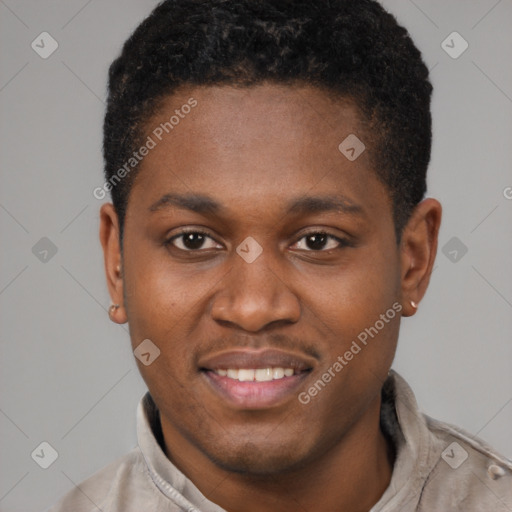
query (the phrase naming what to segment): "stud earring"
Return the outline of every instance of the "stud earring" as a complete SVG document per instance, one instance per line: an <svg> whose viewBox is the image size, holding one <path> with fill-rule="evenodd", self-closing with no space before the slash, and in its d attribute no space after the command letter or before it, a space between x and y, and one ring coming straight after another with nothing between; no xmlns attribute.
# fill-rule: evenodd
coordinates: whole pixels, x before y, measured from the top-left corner
<svg viewBox="0 0 512 512"><path fill-rule="evenodd" d="M416 309L418 308L418 304L415 302L411 300L410 303L413 308Z"/></svg>
<svg viewBox="0 0 512 512"><path fill-rule="evenodd" d="M120 306L119 304L113 304L109 307L108 314L111 319L114 313Z"/></svg>

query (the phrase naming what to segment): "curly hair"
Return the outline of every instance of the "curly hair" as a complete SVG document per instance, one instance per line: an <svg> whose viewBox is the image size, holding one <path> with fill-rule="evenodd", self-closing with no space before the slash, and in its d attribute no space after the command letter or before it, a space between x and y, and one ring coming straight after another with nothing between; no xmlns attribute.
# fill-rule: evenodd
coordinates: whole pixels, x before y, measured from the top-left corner
<svg viewBox="0 0 512 512"><path fill-rule="evenodd" d="M414 206L421 201L426 191L426 174L431 152L431 123L430 102L432 90L427 67L405 28L375 0L165 0L139 25L124 45L121 54L110 66L107 108L104 123L104 144L105 176L108 181L141 144L147 122L156 112L161 101L182 86L208 86L226 84L247 87L265 82L290 85L300 83L320 88L335 97L343 97L354 101L374 140L370 153L373 170L389 192L393 211L393 218L398 242ZM130 190L138 169L134 170L110 190L122 231Z"/></svg>

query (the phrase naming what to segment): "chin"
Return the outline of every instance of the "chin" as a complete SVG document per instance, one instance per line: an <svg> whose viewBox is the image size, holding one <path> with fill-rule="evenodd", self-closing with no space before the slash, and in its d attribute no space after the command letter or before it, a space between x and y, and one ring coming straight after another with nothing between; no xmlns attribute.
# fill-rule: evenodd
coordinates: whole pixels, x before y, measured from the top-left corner
<svg viewBox="0 0 512 512"><path fill-rule="evenodd" d="M231 445L221 450L217 449L212 453L207 454L212 461L214 463L225 471L249 475L264 477L287 473L299 468L306 463L304 455L298 452L297 447L299 443L295 441L289 443L289 446L281 443L277 446L269 446L269 442L259 445L249 441L240 446L235 446Z"/></svg>

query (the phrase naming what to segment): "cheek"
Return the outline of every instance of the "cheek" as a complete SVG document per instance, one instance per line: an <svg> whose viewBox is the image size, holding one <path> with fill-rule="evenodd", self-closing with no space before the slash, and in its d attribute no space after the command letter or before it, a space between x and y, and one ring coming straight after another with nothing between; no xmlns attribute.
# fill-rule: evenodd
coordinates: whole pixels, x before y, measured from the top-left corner
<svg viewBox="0 0 512 512"><path fill-rule="evenodd" d="M357 252L357 256L350 258L346 265L322 274L311 275L305 274L301 277L301 287L306 311L320 319L336 333L343 333L348 336L357 335L359 329L363 329L378 320L380 315L386 312L399 297L399 268L395 256L369 248Z"/></svg>
<svg viewBox="0 0 512 512"><path fill-rule="evenodd" d="M347 261L347 265L327 279L305 279L304 289L309 301L306 310L310 317L306 321L317 326L327 343L327 356L323 363L322 371L334 373L336 377L331 380L336 383L331 387L333 403L344 402L346 396L357 396L373 382L384 380L394 357L399 330L401 305L398 301L400 288L400 270L396 249L390 244L381 243L378 251L374 246L358 251L357 259ZM332 367L338 361L339 365Z"/></svg>
<svg viewBox="0 0 512 512"><path fill-rule="evenodd" d="M217 282L223 276L214 277L215 271L193 271L192 266L181 265L179 270L161 256L152 260L151 264L139 265L136 269L127 267L128 316L133 350L142 340L149 339L160 349L160 355L150 366L146 366L137 361L140 372L148 387L155 395L164 397L164 401L170 401L173 408L185 414L193 403L199 403L197 397L194 400L193 380L196 372L194 353L198 341L204 338L205 312L208 308L209 294L213 283Z"/></svg>
<svg viewBox="0 0 512 512"><path fill-rule="evenodd" d="M143 340L150 339L160 351L158 358L148 366L137 362L141 374L151 392L164 403L168 402L177 411L187 415L196 401L190 396L194 393L188 387L190 377L195 369L192 365L193 333L194 326L198 325L201 305L201 292L203 287L155 262L151 265L142 266L134 273L129 275L127 283L130 335L133 349Z"/></svg>
<svg viewBox="0 0 512 512"><path fill-rule="evenodd" d="M171 258L166 258L165 249L157 249L126 256L125 267L125 290L130 327L131 331L143 336L152 334L156 335L161 332L179 331L186 328L187 323L192 319L197 319L195 315L198 307L207 294L212 282L209 275L207 280L202 272L193 271L192 266L172 264Z"/></svg>

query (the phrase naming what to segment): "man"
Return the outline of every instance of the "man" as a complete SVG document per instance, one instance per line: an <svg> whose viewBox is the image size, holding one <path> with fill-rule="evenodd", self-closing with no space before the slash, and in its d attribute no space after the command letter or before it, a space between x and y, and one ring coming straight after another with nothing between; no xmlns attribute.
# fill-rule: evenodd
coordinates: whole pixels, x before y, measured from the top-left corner
<svg viewBox="0 0 512 512"><path fill-rule="evenodd" d="M102 205L100 231L114 323L129 323L132 346L148 390L138 409L139 448L89 479L52 510L59 511L277 511L512 511L512 463L465 432L422 415L406 382L390 369L396 349L401 318L413 315L426 291L434 263L442 209L437 200L423 197L431 144L430 85L423 59L403 27L374 0L243 0L168 0L159 5L132 35L110 69L109 96L104 128L105 184L102 190L112 192L113 204Z"/></svg>

